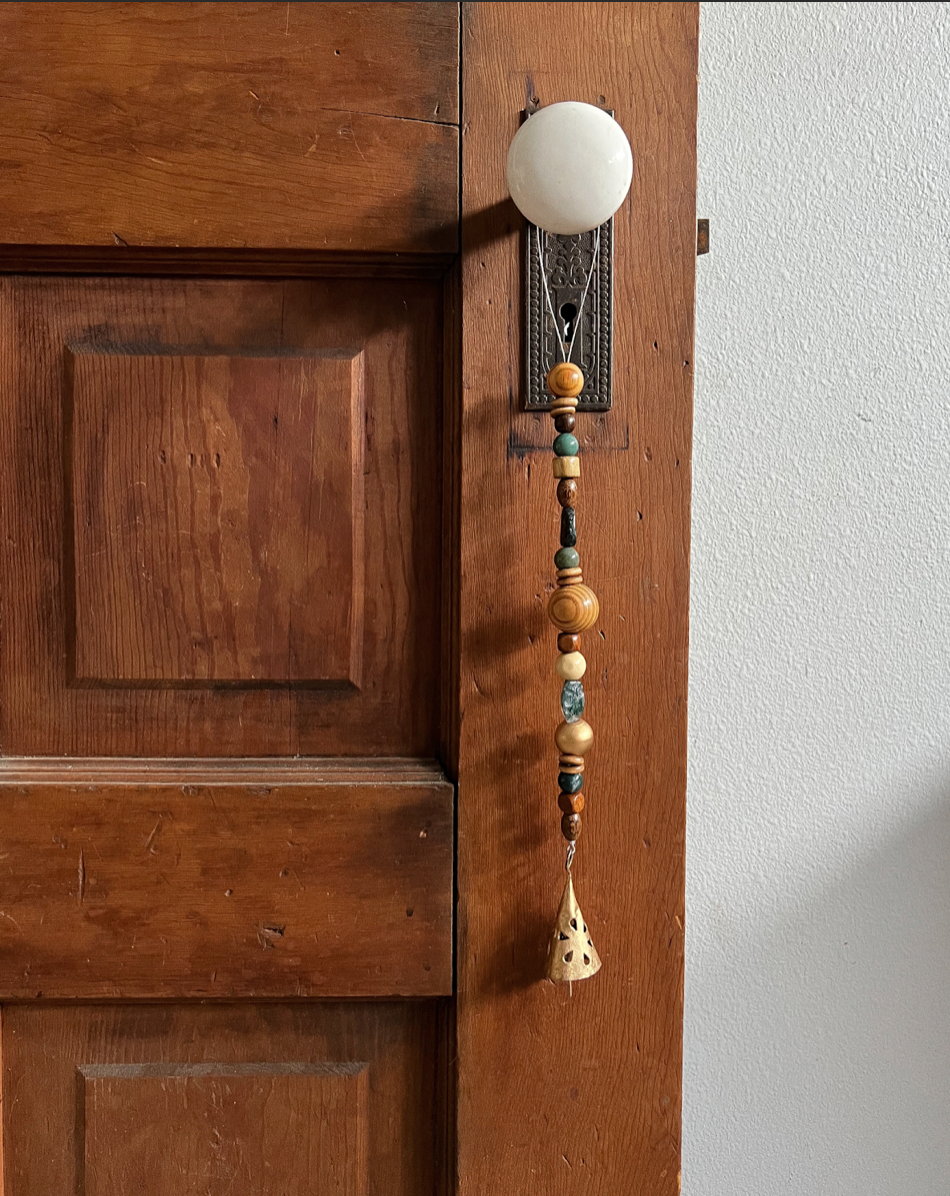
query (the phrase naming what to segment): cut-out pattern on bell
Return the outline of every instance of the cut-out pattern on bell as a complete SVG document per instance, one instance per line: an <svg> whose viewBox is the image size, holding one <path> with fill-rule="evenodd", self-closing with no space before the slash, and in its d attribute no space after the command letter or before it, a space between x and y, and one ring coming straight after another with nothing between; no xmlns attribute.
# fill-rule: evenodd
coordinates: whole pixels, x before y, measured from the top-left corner
<svg viewBox="0 0 950 1196"><path fill-rule="evenodd" d="M572 879L569 875L562 898L557 918L557 922L548 956L546 971L547 978L556 983L580 980L593 976L601 967L601 960L593 945L585 922L575 896Z"/></svg>

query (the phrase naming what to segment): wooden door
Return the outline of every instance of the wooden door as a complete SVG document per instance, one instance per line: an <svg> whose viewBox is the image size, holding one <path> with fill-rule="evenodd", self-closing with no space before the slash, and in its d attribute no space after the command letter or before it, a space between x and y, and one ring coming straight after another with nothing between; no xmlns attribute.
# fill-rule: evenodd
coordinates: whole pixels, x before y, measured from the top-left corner
<svg viewBox="0 0 950 1196"><path fill-rule="evenodd" d="M345 1196L674 1193L678 1170L686 618L694 189L695 5L211 4L71 4L0 7L0 1003L3 1187L6 1196L341 1193ZM505 196L503 158L526 100L582 99L616 109L638 156L632 196L617 223L616 409L594 421L586 439L590 571L605 613L595 662L598 752L581 878L606 967L572 995L539 980L560 878L549 753L551 640L543 621L552 516L546 426L520 411L519 218Z"/></svg>

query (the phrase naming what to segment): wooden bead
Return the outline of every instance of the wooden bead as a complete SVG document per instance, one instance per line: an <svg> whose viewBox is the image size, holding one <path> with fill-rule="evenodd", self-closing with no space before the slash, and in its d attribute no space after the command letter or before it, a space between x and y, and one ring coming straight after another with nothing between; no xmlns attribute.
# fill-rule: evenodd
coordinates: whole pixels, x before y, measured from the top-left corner
<svg viewBox="0 0 950 1196"><path fill-rule="evenodd" d="M584 764L583 756L578 755L574 755L567 753L561 753L559 757L559 769L562 771L568 771L573 768L578 768L583 772Z"/></svg>
<svg viewBox="0 0 950 1196"><path fill-rule="evenodd" d="M575 415L577 408L577 399L559 399L552 402L549 412L555 420L562 415Z"/></svg>
<svg viewBox="0 0 950 1196"><path fill-rule="evenodd" d="M577 765L566 765L562 764L558 766L560 770L559 775L579 775L583 773L584 769L583 764Z"/></svg>
<svg viewBox="0 0 950 1196"><path fill-rule="evenodd" d="M586 672L586 660L581 653L576 651L560 655L555 662L555 671L562 680L580 680Z"/></svg>
<svg viewBox="0 0 950 1196"><path fill-rule="evenodd" d="M558 727L555 734L555 742L560 751L569 754L584 756L591 748L594 736L592 727L583 718L572 723L562 722Z"/></svg>
<svg viewBox="0 0 950 1196"><path fill-rule="evenodd" d="M558 483L557 490L557 499L562 508L574 508L576 503L578 488L576 480L565 478Z"/></svg>
<svg viewBox="0 0 950 1196"><path fill-rule="evenodd" d="M557 646L560 652L564 653L575 652L579 650L581 641L580 636L568 633L560 633L557 638Z"/></svg>
<svg viewBox="0 0 950 1196"><path fill-rule="evenodd" d="M576 841L580 836L582 831L582 822L580 814L576 813L562 814L561 825L561 829L563 837L570 842Z"/></svg>
<svg viewBox="0 0 950 1196"><path fill-rule="evenodd" d="M575 478L580 476L580 462L578 457L574 456L568 457L556 457L552 459L553 473L556 478Z"/></svg>
<svg viewBox="0 0 950 1196"><path fill-rule="evenodd" d="M585 379L580 369L572 363L558 363L549 372L546 379L548 388L553 395L560 396L566 396L573 397L579 395L583 388Z"/></svg>
<svg viewBox="0 0 950 1196"><path fill-rule="evenodd" d="M562 587L579 584L583 582L582 570L577 566L576 568L558 570L556 574L558 587Z"/></svg>
<svg viewBox="0 0 950 1196"><path fill-rule="evenodd" d="M555 427L558 433L570 433L574 432L576 425L576 419L573 413L564 413L555 416Z"/></svg>
<svg viewBox="0 0 950 1196"><path fill-rule="evenodd" d="M548 617L560 630L577 633L587 630L595 624L599 616L599 603L593 591L584 583L557 588L551 595L548 602Z"/></svg>
<svg viewBox="0 0 950 1196"><path fill-rule="evenodd" d="M572 794L561 792L558 798L558 807L564 814L581 813L584 809L586 804L584 795L580 793Z"/></svg>

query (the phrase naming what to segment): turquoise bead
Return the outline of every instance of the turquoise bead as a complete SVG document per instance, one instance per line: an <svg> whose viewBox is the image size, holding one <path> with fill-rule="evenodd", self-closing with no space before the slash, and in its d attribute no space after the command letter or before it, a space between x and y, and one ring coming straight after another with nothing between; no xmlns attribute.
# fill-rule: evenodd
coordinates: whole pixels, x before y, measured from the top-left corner
<svg viewBox="0 0 950 1196"><path fill-rule="evenodd" d="M577 722L583 714L585 709L585 696L583 686L580 681L566 681L563 686L561 697L561 707L564 718L569 723Z"/></svg>
<svg viewBox="0 0 950 1196"><path fill-rule="evenodd" d="M563 547L556 552L554 559L555 567L559 569L576 568L579 564L579 554L575 548L571 547Z"/></svg>
<svg viewBox="0 0 950 1196"><path fill-rule="evenodd" d="M568 433L561 433L555 439L553 443L553 449L555 454L560 457L572 457L577 455L579 450L579 443L576 437Z"/></svg>

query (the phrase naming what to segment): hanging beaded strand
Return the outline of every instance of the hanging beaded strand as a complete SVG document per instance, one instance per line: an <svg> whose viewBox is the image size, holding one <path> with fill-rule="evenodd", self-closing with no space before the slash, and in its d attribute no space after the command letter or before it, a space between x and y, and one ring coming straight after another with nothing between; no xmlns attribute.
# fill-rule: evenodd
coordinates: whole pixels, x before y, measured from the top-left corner
<svg viewBox="0 0 950 1196"><path fill-rule="evenodd" d="M599 604L595 594L584 582L577 545L576 507L580 474L579 443L575 434L578 399L585 383L581 370L569 361L556 365L547 376L547 385L554 398L550 411L555 425L553 471L557 484L557 498L560 508L560 546L554 557L558 585L548 603L548 616L558 629L555 671L561 682L560 705L563 719L554 735L559 754L558 805L561 812L561 832L567 843L567 880L548 957L547 975L553 982L578 980L594 975L602 965L576 901L571 870L576 843L582 831L582 813L585 809L584 782L585 758L593 743L593 729L583 717L586 703L583 680L587 665L581 650L581 633L593 627L599 615Z"/></svg>

